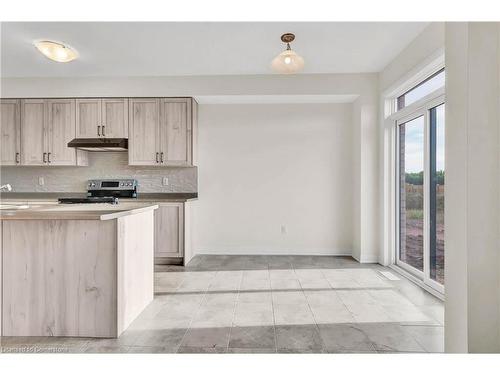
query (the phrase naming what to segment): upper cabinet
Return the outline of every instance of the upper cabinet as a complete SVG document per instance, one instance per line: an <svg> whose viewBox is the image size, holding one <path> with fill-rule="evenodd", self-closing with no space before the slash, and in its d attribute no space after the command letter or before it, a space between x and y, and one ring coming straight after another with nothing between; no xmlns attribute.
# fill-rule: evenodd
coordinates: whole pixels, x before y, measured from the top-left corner
<svg viewBox="0 0 500 375"><path fill-rule="evenodd" d="M75 138L76 134L75 129L75 100L71 99L56 99L54 100L47 100L47 124L46 128L47 144L47 163L53 165L76 165L76 149L67 147L68 142Z"/></svg>
<svg viewBox="0 0 500 375"><path fill-rule="evenodd" d="M177 166L187 166L192 165L191 143L192 139L191 104L191 99L160 99L160 161L166 165Z"/></svg>
<svg viewBox="0 0 500 375"><path fill-rule="evenodd" d="M153 99L138 98L130 99L129 108L130 127L129 146L129 165L184 166L193 166L193 161L194 124L193 107L197 104L192 98L165 98Z"/></svg>
<svg viewBox="0 0 500 375"><path fill-rule="evenodd" d="M3 165L15 165L20 164L20 105L20 101L15 99L2 99L0 102L0 121L1 143L1 147L0 151L1 155L0 162Z"/></svg>
<svg viewBox="0 0 500 375"><path fill-rule="evenodd" d="M101 99L76 99L76 138L96 138L100 136L101 116Z"/></svg>
<svg viewBox="0 0 500 375"><path fill-rule="evenodd" d="M129 132L129 165L158 165L160 160L158 151L159 147L159 99L151 99L142 98L138 99L129 99L129 117L130 121Z"/></svg>
<svg viewBox="0 0 500 375"><path fill-rule="evenodd" d="M124 98L108 98L104 99L76 99L76 138L128 138L128 99Z"/></svg>
<svg viewBox="0 0 500 375"><path fill-rule="evenodd" d="M128 122L128 99L102 99L101 104L101 112L102 124L101 133L103 137L114 138L128 138L129 123Z"/></svg>
<svg viewBox="0 0 500 375"><path fill-rule="evenodd" d="M68 142L75 138L75 99L26 99L21 100L20 153L20 165L38 166L36 165L54 166L85 165L85 158L78 154L74 148L67 147Z"/></svg>
<svg viewBox="0 0 500 375"><path fill-rule="evenodd" d="M47 164L47 155L48 151L47 140L47 123L46 104L44 99L26 99L21 101L21 164L30 166L43 165Z"/></svg>
<svg viewBox="0 0 500 375"><path fill-rule="evenodd" d="M196 164L197 102L192 98L63 98L59 99L1 99L0 119L1 123L1 165L47 166L54 165L88 165L87 152L67 147L68 143L75 138L128 138L129 165L188 167Z"/></svg>

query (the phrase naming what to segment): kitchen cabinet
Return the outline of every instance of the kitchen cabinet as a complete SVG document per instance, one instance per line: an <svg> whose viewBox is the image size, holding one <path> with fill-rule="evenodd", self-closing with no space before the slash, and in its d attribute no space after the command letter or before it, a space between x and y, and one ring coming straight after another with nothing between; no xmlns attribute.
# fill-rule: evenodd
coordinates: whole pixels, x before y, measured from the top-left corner
<svg viewBox="0 0 500 375"><path fill-rule="evenodd" d="M158 209L154 212L155 230L155 258L178 258L182 259L184 255L184 203L180 202L169 202L167 203L160 203Z"/></svg>
<svg viewBox="0 0 500 375"><path fill-rule="evenodd" d="M128 99L124 98L109 98L103 99L94 98L90 99L76 99L76 138L128 138Z"/></svg>
<svg viewBox="0 0 500 375"><path fill-rule="evenodd" d="M20 163L20 150L21 146L20 141L20 101L15 99L0 99L0 121L1 143L1 154L0 163L3 165L16 165Z"/></svg>
<svg viewBox="0 0 500 375"><path fill-rule="evenodd" d="M26 99L21 101L21 164L30 166L45 165L47 164L47 153L48 153L46 125L46 109L45 100L41 99Z"/></svg>
<svg viewBox="0 0 500 375"><path fill-rule="evenodd" d="M129 146L129 165L182 166L193 166L193 160L194 125L193 116L194 100L190 98L138 98L130 99L129 106L130 129Z"/></svg>
<svg viewBox="0 0 500 375"><path fill-rule="evenodd" d="M129 165L158 165L160 159L158 150L159 146L159 99L151 99L130 99L129 104L129 117L130 121L129 128Z"/></svg>
<svg viewBox="0 0 500 375"><path fill-rule="evenodd" d="M67 147L67 143L75 138L75 99L25 99L21 101L21 131L20 164L32 166L42 165L47 166L87 165L86 153Z"/></svg>
<svg viewBox="0 0 500 375"><path fill-rule="evenodd" d="M191 113L191 99L173 99L165 98L160 100L160 160L162 164L173 166L187 166L192 164L191 159L191 139L192 134Z"/></svg>
<svg viewBox="0 0 500 375"><path fill-rule="evenodd" d="M46 128L47 146L47 163L51 165L76 165L76 149L67 147L68 142L75 138L75 101L71 99L56 99L54 100L47 100L47 124Z"/></svg>
<svg viewBox="0 0 500 375"><path fill-rule="evenodd" d="M67 143L75 138L128 138L129 165L144 166L188 167L196 164L197 102L192 98L64 98L60 99L2 99L2 149L1 160L3 165L26 165L31 166L62 165L88 165L87 152L67 147Z"/></svg>

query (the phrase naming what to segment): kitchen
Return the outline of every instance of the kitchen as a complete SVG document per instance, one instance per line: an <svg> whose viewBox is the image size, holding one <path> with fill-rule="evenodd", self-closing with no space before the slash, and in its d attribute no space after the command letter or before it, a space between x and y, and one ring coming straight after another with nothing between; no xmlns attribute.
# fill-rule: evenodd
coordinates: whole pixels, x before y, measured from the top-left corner
<svg viewBox="0 0 500 375"><path fill-rule="evenodd" d="M357 24L262 24L267 32L260 37L263 50L241 48L240 60L232 66L226 65L225 52L233 39L225 40L223 35L250 35L255 24L161 23L20 23L3 24L2 47L6 49L8 77L2 79L0 181L13 189L1 193L2 257L2 348L11 351L35 348L43 352L55 348L71 353L289 353L396 350L441 351L443 302L404 279L391 280L378 271L377 198L377 139L373 137L377 125L378 81L369 58L358 62L359 74L302 74L302 68L321 72L314 62L311 42L328 26L333 33L354 30ZM377 31L379 44L396 31L401 31L401 43L407 43L428 28L438 36L442 29L432 24L366 24L363 35ZM436 331L436 343L422 342L420 330L407 332L405 325L416 321ZM352 42L336 41L356 55L357 46L364 46L366 58L372 56L367 39L361 35ZM205 53L220 52L220 58L203 64L189 45L194 39ZM403 338L395 345L386 342L386 333L396 329ZM221 42L209 46L192 37L201 33ZM164 40L140 36L176 33L165 49ZM272 65L246 66L247 60L258 62L264 52ZM97 38L88 46L88 35L109 35L113 44ZM368 322L379 322L383 335L363 325ZM402 284L412 292L412 300L398 291ZM15 42L25 33L31 34L29 43ZM149 59L147 52L152 50L164 58ZM347 55L340 60L345 68L353 61ZM377 52L381 66L390 58ZM49 33L55 41L36 39ZM134 43L139 50L128 49L124 44ZM23 56L22 63L14 63L13 56ZM169 53L170 49L179 51L175 60ZM361 328L362 343L355 338ZM392 296L388 306L386 292ZM183 56L192 56L186 64Z"/></svg>
<svg viewBox="0 0 500 375"><path fill-rule="evenodd" d="M152 354L172 354L427 353L495 351L498 304L497 276L499 212L497 203L498 109L498 51L500 30L497 23L409 22L0 22L1 73L0 104L0 353L85 353L86 358L99 353ZM496 100L481 101L483 91Z"/></svg>
<svg viewBox="0 0 500 375"><path fill-rule="evenodd" d="M4 237L3 286L4 293L2 311L9 311L11 315L4 317L3 331L6 336L42 336L46 334L60 336L118 337L153 299L153 256L155 263L183 264L191 259L189 231L190 202L197 197L196 191L147 193L147 187L138 186L137 179L89 179L85 194L77 183L74 191L68 193L68 176L64 170L71 166L86 168L94 151L109 167L109 152L118 153L113 157L134 166L192 168L191 183L196 187L195 153L193 146L196 135L196 101L190 98L170 98L140 99L130 98L52 99L2 99L2 165L12 165L16 167L37 166L54 169L49 179L57 184L51 192L10 192L2 193L2 233ZM111 252L120 262L109 269L103 266L102 274L91 276L89 269L78 269L73 276L85 279L83 290L68 291L68 301L49 299L49 290L32 288L37 273L45 273L46 283L68 285L76 280L59 279L69 265L47 265L38 270L32 263L35 255L49 258L52 251L58 251L62 254L77 243L91 248ZM109 310L113 300L104 301L102 306L97 300L101 294L117 297L117 293L127 293L138 298L126 297L114 309L116 315L106 324L94 326L88 321L76 321L74 325L66 323L75 312L65 308L51 316L51 310L56 303L66 304L94 293L97 306L91 309L97 312ZM36 301L30 308L39 311L41 315L28 315L26 308L7 291L14 291L33 300L36 295L46 295L45 299ZM30 247L22 260L17 244L21 242L27 232L39 233L42 237L33 237L28 243L39 243L41 248ZM150 259L150 263L139 262L126 253L125 246L141 246L140 259ZM113 287L98 284L98 280L106 280L105 274L118 276L119 283ZM106 229L96 225L94 220L117 219L114 228ZM57 235L66 239L61 248L41 247L44 242L57 243ZM132 225L141 228L134 241L126 228ZM61 231L50 238L43 237L54 226L62 226ZM147 279L138 284L136 280L126 280L127 275L142 275ZM28 271L24 286L14 277ZM123 264L140 265L144 268L122 270ZM99 236L116 238L111 244L103 244ZM75 254L71 261L81 265L84 259ZM74 225L83 228L71 235L63 230L71 230ZM169 188L168 177L162 177L162 184ZM132 311L122 312L126 303ZM105 264L105 260L96 258L96 263ZM16 181L16 188L23 185L21 181ZM144 210L151 210L151 215L144 214ZM143 288L134 291L134 284ZM85 223L93 223L86 229ZM132 219L136 224L125 222ZM91 321L97 317L88 317Z"/></svg>

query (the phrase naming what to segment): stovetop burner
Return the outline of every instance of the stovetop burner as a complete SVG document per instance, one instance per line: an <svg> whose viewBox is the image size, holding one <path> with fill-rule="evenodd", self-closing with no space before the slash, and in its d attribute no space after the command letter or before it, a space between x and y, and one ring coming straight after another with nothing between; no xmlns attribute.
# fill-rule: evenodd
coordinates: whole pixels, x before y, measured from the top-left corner
<svg viewBox="0 0 500 375"><path fill-rule="evenodd" d="M88 197L86 198L60 198L58 199L59 203L64 204L69 204L88 203L105 203L118 204L118 198L116 197Z"/></svg>

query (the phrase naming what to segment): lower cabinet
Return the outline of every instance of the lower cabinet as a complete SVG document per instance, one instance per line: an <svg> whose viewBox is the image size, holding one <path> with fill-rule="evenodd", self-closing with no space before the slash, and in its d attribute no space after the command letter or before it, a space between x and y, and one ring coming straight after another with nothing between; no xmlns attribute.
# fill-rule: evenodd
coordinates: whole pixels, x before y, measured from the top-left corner
<svg viewBox="0 0 500 375"><path fill-rule="evenodd" d="M176 258L180 261L182 261L184 254L184 234L185 230L184 219L184 203L180 202L169 202L167 203L159 203L159 208L155 212L155 259L157 263L163 263L169 260L177 260L171 258Z"/></svg>

